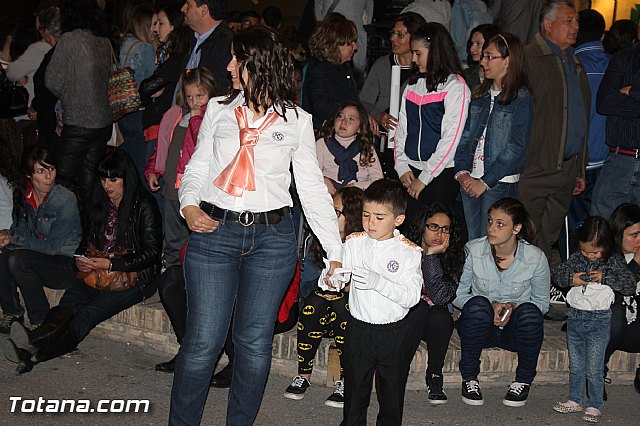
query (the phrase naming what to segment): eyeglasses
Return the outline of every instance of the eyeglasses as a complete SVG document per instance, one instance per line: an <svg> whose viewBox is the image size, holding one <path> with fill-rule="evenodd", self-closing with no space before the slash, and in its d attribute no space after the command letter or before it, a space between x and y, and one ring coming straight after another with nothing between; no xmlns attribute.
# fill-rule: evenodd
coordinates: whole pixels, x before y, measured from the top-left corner
<svg viewBox="0 0 640 426"><path fill-rule="evenodd" d="M394 30L390 31L389 36L391 38L395 37L394 36L402 40L410 34L407 32L392 31Z"/></svg>
<svg viewBox="0 0 640 426"><path fill-rule="evenodd" d="M40 168L34 169L34 173L39 175L43 174L48 171L49 172L53 173L56 169L56 167L51 165L49 166L44 166Z"/></svg>
<svg viewBox="0 0 640 426"><path fill-rule="evenodd" d="M340 218L343 214L344 213L340 210L336 208L334 208L337 218Z"/></svg>
<svg viewBox="0 0 640 426"><path fill-rule="evenodd" d="M504 56L492 55L482 55L481 60L485 60L488 62L489 62L496 59L500 59L504 58Z"/></svg>
<svg viewBox="0 0 640 426"><path fill-rule="evenodd" d="M451 232L451 228L449 225L443 226L439 226L438 224L434 223L427 223L426 226L430 231L435 232L442 231L442 233L446 234L450 234Z"/></svg>

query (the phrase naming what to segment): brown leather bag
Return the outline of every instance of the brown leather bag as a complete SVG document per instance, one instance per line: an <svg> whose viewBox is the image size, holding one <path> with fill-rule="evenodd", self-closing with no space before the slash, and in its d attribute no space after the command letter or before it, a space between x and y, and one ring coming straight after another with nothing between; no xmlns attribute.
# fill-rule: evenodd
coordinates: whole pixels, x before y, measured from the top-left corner
<svg viewBox="0 0 640 426"><path fill-rule="evenodd" d="M101 291L123 291L135 286L137 279L137 272L110 271L94 269L88 272L78 272L77 277L82 280L91 287ZM87 248L86 257L112 258L121 256L127 253L127 251L116 253L105 253L98 250L91 244Z"/></svg>

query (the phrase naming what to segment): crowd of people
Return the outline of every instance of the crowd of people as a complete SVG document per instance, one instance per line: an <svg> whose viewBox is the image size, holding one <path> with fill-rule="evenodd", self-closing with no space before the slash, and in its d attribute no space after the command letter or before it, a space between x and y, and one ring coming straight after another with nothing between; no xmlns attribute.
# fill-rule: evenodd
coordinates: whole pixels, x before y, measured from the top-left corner
<svg viewBox="0 0 640 426"><path fill-rule="evenodd" d="M401 424L408 371L421 340L427 343L428 357L425 379L430 404L445 404L443 366L454 328L460 337L461 401L475 406L484 404L479 378L482 349L496 347L517 353L517 370L502 402L511 408L526 405L544 338L544 317L557 294L570 306L566 328L570 365L570 394L552 408L559 413L582 413L586 422L601 420L609 358L616 350L639 353L640 195L636 179L640 144L640 47L637 23L620 19L605 33L605 20L595 9L578 10L573 0L415 0L389 22L390 53L367 63L365 25L372 21L374 1L309 1L304 14L314 24L297 32L284 25L281 10L229 11L224 0L128 2L116 32L105 24L103 2L94 0L44 1L36 13L36 28L28 31L0 18L0 83L25 85L30 97L26 115L0 118L0 333L9 334L3 352L21 374L76 347L101 322L158 292L181 348L175 358L157 365L156 371L174 373L169 424L201 423L209 386L230 387L227 424L251 425L259 409L271 363L273 334L290 328L297 317L298 373L283 396L299 401L311 387L314 360L322 338L334 338L340 359L340 376L325 404L343 409L345 425L365 423L374 377L380 408L378 423ZM108 92L110 72L122 66L131 68L142 106L114 123ZM50 307L44 288L65 290L58 306ZM391 87L395 66L400 75L400 100L394 107ZM230 357L228 366L213 374L222 351ZM124 142L106 146L117 126ZM312 241L298 253L297 236ZM633 383L640 393L640 366ZM35 124L36 140L27 135Z"/></svg>

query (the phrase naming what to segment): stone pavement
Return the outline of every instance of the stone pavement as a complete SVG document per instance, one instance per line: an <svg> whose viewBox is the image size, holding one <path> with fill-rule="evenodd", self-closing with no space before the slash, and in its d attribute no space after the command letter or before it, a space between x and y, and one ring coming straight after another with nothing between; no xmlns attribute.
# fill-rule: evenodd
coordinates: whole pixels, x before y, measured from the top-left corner
<svg viewBox="0 0 640 426"><path fill-rule="evenodd" d="M90 335L76 352L35 367L33 371L21 376L14 375L15 364L0 359L0 425L25 426L58 425L163 425L167 423L172 375L154 372L154 364L168 359L166 354L100 338ZM459 384L449 383L445 386L451 400L447 405L432 408L427 402L425 389L406 392L404 425L506 425L511 424L584 425L580 415L563 415L553 412L551 407L556 400L564 398L568 390L565 384L534 384L528 404L522 408L505 407L500 402L506 390L505 386L482 382L486 403L481 407L466 406L459 398ZM255 425L338 425L341 418L341 410L324 406L324 401L332 389L314 385L302 401L292 401L283 397L283 391L292 378L271 374L261 409ZM25 399L88 399L95 405L99 399L149 399L151 406L150 412L134 414L98 414L11 413L9 396L20 396ZM640 414L640 397L629 383L616 381L607 388L610 398L604 409L603 423L614 425L637 425ZM227 390L211 389L204 415L202 425L224 425L227 397ZM374 393L369 411L369 423L374 424L378 407ZM6 337L0 337L1 344Z"/></svg>

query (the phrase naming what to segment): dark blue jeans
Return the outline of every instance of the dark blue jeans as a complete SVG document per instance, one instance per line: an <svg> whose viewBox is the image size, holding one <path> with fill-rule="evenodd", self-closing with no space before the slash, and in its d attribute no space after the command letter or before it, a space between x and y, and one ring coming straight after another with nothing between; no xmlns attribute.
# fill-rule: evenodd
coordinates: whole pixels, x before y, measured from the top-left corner
<svg viewBox="0 0 640 426"><path fill-rule="evenodd" d="M142 183L146 181L144 177L144 169L146 165L148 157L147 152L147 144L145 140L143 129L142 120L143 111L141 110L128 114L118 121L118 125L123 137L124 142L119 148L128 153L133 160Z"/></svg>
<svg viewBox="0 0 640 426"><path fill-rule="evenodd" d="M482 296L474 296L464 305L461 316L457 323L461 346L461 358L459 364L460 372L463 380L472 380L477 379L480 369L480 356L484 348L498 347L513 352L517 352L518 358L518 363L515 380L522 383L531 384L536 374L536 366L544 335L543 323L544 317L538 307L531 303L525 303L518 305L512 314L506 326L502 329L493 325L494 311L490 301Z"/></svg>
<svg viewBox="0 0 640 426"><path fill-rule="evenodd" d="M0 250L0 305L3 315L10 315L16 317L22 317L24 312L21 306L16 284L12 278L9 271L9 261L12 250L5 249Z"/></svg>
<svg viewBox="0 0 640 426"><path fill-rule="evenodd" d="M200 423L209 388L209 384L217 358L222 350L232 316L233 320L232 338L235 349L234 369L227 411L227 425L252 425L259 409L271 363L273 331L280 303L294 273L297 258L295 231L291 215L285 215L278 224L256 224L246 227L235 221L220 219L220 226L212 233L192 233L188 242L184 266L187 301L187 314L186 333L178 354L171 397L169 425L196 425Z"/></svg>
<svg viewBox="0 0 640 426"><path fill-rule="evenodd" d="M608 219L616 207L623 203L631 203L640 204L640 161L633 156L611 152L605 161L593 191L590 215L599 215Z"/></svg>
<svg viewBox="0 0 640 426"><path fill-rule="evenodd" d="M470 240L486 236L487 234L488 210L495 202L503 198L508 197L516 198L517 192L517 183L498 183L495 187L486 191L478 198L470 197L461 187L460 191L468 234L468 239Z"/></svg>

